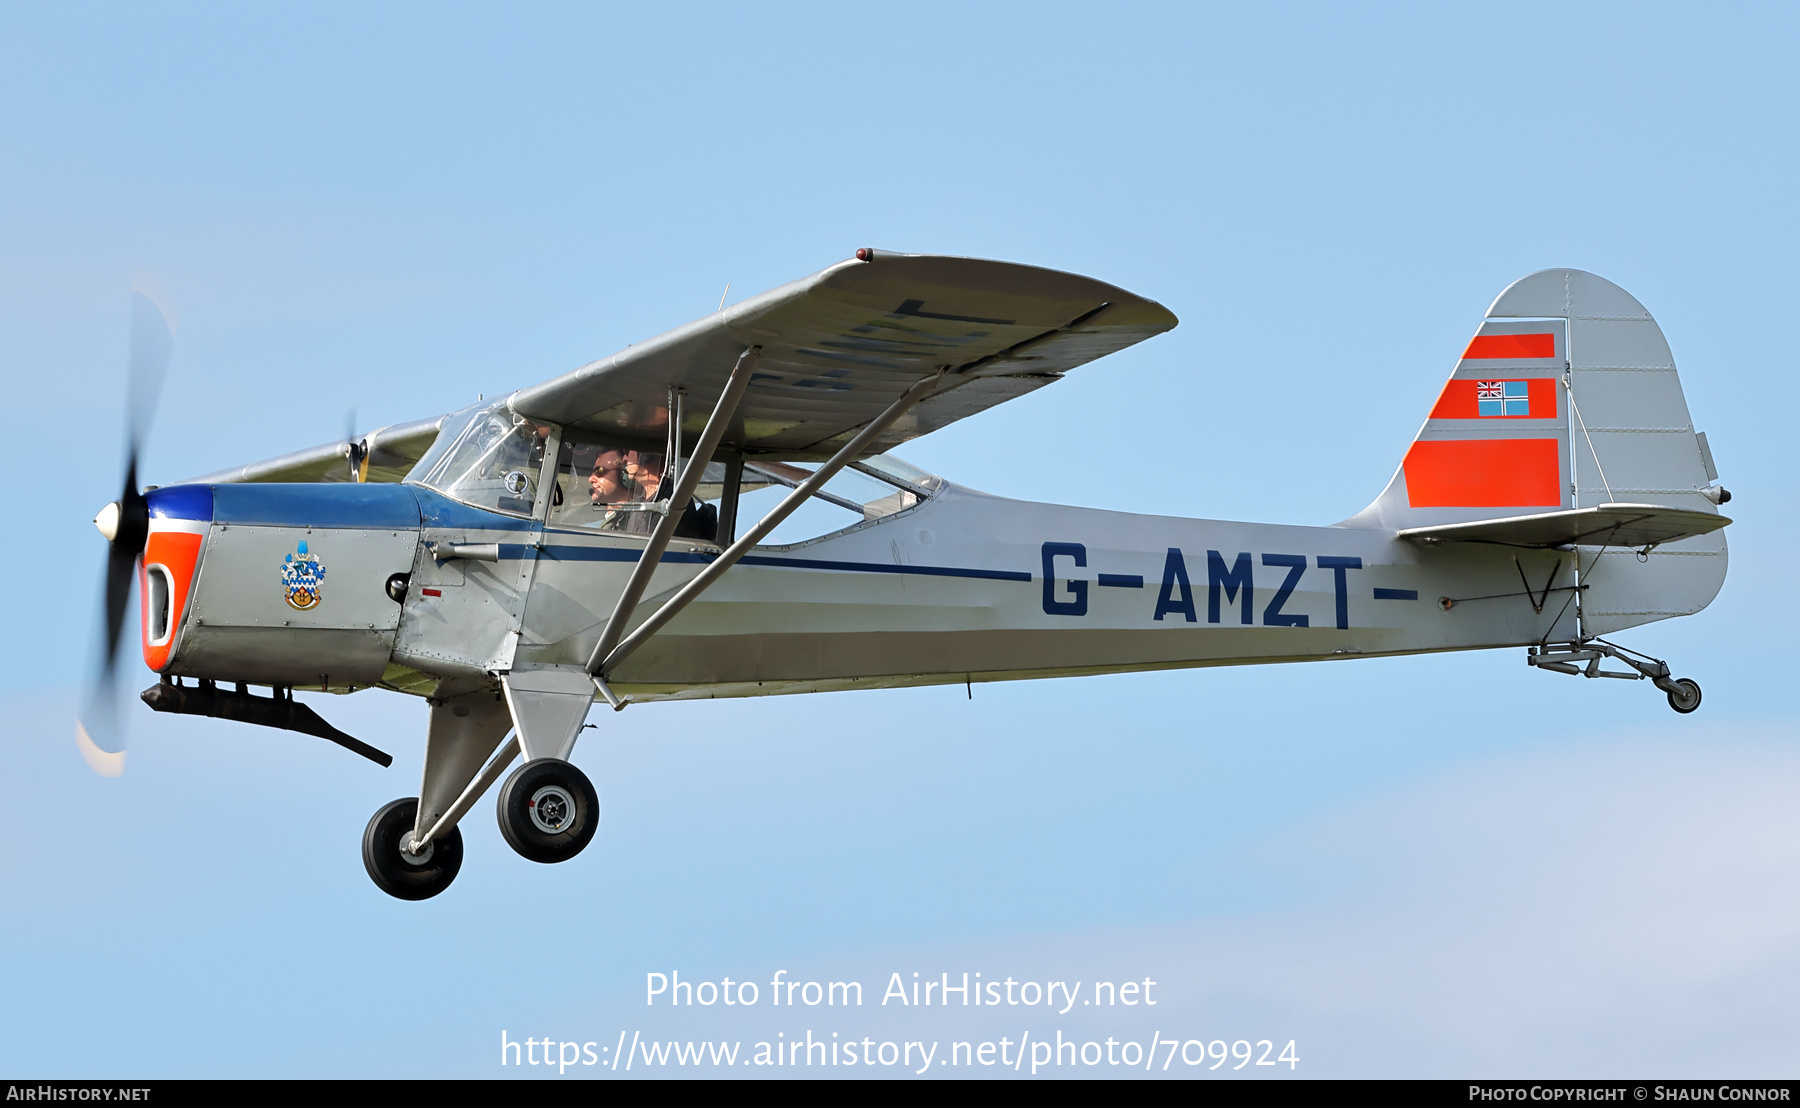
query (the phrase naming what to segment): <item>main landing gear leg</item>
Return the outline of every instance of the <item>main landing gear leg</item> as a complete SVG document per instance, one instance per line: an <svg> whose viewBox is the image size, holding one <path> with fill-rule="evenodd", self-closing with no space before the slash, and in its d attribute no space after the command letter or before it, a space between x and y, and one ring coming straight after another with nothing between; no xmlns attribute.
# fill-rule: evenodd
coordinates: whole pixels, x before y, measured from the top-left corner
<svg viewBox="0 0 1800 1108"><path fill-rule="evenodd" d="M416 901L433 897L448 887L459 872L464 852L459 828L452 828L417 851L410 850L419 801L414 798L401 798L381 808L370 821L363 838L363 856L367 872L379 888L397 898Z"/></svg>
<svg viewBox="0 0 1800 1108"><path fill-rule="evenodd" d="M1591 678L1612 678L1632 680L1649 679L1655 687L1664 692L1671 708L1681 714L1691 713L1699 707L1702 697L1699 683L1687 678L1673 678L1665 662L1595 638L1587 641L1545 645L1541 648L1528 648L1528 665L1546 670ZM1631 668L1634 672L1607 671L1601 668L1602 659L1613 659Z"/></svg>
<svg viewBox="0 0 1800 1108"><path fill-rule="evenodd" d="M400 899L419 900L435 896L450 885L461 866L462 844L458 820L508 765L516 752L506 749L483 769L483 763L501 742L512 722L506 705L492 687L432 701L420 798L400 798L377 811L364 834L363 852L366 869L379 888Z"/></svg>
<svg viewBox="0 0 1800 1108"><path fill-rule="evenodd" d="M567 760L594 699L595 683L583 667L548 667L517 670L503 678L503 686L526 763L512 773L500 790L496 813L503 837L521 856L541 864L565 861L582 852L598 830L600 811L598 796L587 776Z"/></svg>

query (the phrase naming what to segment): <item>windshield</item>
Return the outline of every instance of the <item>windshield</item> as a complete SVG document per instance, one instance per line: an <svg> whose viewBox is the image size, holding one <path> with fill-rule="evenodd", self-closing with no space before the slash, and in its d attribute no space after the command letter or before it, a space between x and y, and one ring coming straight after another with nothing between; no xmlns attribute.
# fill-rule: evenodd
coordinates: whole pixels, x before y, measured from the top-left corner
<svg viewBox="0 0 1800 1108"><path fill-rule="evenodd" d="M502 401L461 411L446 419L445 425L433 446L406 479L424 484L465 503L511 514L530 516L535 503L544 450L552 428L535 424L507 410Z"/></svg>

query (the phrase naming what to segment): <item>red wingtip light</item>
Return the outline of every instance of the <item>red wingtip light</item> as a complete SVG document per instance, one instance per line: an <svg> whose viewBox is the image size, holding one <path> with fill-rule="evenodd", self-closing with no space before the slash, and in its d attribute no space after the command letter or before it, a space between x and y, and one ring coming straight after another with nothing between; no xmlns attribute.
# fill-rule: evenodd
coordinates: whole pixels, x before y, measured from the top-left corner
<svg viewBox="0 0 1800 1108"><path fill-rule="evenodd" d="M860 248L855 251L855 256L857 260L865 262L873 261L875 251L871 248Z"/></svg>

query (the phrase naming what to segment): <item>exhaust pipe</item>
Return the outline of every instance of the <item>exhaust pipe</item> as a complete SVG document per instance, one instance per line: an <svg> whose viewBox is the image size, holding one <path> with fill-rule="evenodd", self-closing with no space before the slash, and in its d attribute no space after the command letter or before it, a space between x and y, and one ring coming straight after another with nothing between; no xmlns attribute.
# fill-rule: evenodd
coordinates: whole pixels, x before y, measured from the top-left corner
<svg viewBox="0 0 1800 1108"><path fill-rule="evenodd" d="M176 685L166 676L162 682L143 691L140 698L155 711L177 714L199 715L294 731L326 739L385 767L392 765L392 756L332 727L310 707L292 700L292 691L276 689L271 697L253 696L240 684L236 692L220 691L211 680L201 680L198 686Z"/></svg>

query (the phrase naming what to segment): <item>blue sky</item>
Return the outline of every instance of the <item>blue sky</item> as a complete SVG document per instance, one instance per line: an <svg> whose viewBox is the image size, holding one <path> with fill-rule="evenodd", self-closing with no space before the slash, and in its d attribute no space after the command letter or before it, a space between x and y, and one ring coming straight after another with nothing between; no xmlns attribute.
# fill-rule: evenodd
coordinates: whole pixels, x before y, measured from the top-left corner
<svg viewBox="0 0 1800 1108"><path fill-rule="evenodd" d="M1121 1032L1300 1041L1302 1076L1794 1072L1796 711L1783 658L1797 489L1786 399L1795 280L1795 17L1789 9L1579 5L1296 7L915 5L405 7L0 7L0 373L15 406L0 503L33 534L0 557L8 664L1 668L0 1071L39 1075L493 1075L500 1030L607 1041L621 1029L709 1037L804 1033L775 1014L645 1010L643 974L677 968L693 977L961 972L1164 981L1166 1027L1118 1016ZM145 464L158 484L335 437L352 405L362 428L433 414L552 376L737 299L829 265L864 245L1015 260L1084 272L1160 300L1183 319L1177 330L901 452L956 481L1005 496L1213 518L1328 524L1360 510L1383 486L1488 301L1517 276L1552 265L1591 269L1633 291L1662 323L1733 500L1730 579L1708 612L1623 636L1706 686L1701 712L1680 720L1647 688L1529 672L1516 652L978 686L650 707L602 719L577 750L607 811L597 844L567 866L535 867L505 849L483 804L467 823L468 862L452 891L421 906L389 901L361 872L358 836L376 806L415 790L424 720L418 703L368 693L319 705L336 724L398 755L384 772L323 743L219 723L138 716L128 776L92 778L67 736L102 548L87 520L114 493L131 276L154 272L180 313L176 353ZM999 1029L879 1008L811 1027L944 1039Z"/></svg>

